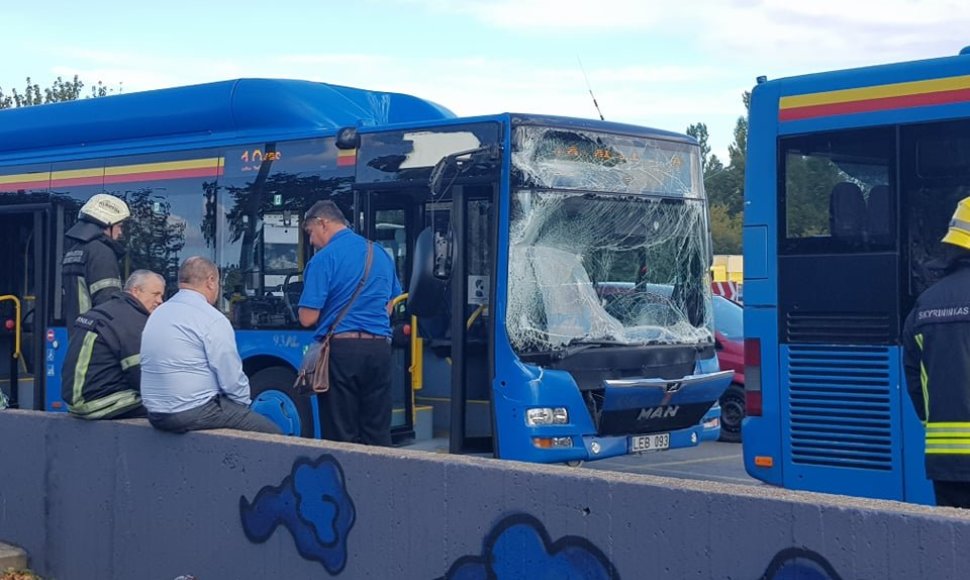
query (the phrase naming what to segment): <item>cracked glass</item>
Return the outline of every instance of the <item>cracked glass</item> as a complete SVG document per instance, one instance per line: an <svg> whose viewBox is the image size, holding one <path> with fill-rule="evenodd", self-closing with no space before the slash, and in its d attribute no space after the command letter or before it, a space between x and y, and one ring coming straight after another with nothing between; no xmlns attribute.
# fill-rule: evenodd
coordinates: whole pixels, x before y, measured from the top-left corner
<svg viewBox="0 0 970 580"><path fill-rule="evenodd" d="M686 142L585 131L525 126L516 128L514 135L508 298L506 325L511 344L520 352L561 352L576 345L704 345L713 343L709 266L711 259L707 216L697 146Z"/></svg>

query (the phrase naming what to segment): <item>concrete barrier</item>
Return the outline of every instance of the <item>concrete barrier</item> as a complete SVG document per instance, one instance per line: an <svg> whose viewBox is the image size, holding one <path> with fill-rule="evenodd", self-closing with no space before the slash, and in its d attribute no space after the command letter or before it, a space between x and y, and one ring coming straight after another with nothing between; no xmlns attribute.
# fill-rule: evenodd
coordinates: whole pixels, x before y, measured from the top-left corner
<svg viewBox="0 0 970 580"><path fill-rule="evenodd" d="M23 549L0 542L0 573L9 569L24 569L27 565L27 557L26 553Z"/></svg>
<svg viewBox="0 0 970 580"><path fill-rule="evenodd" d="M63 580L95 578L166 579L188 574L200 580L313 577L435 579L554 577L558 578L964 578L969 576L970 515L963 511L753 487L528 464L223 431L179 435L156 432L143 421L89 423L61 415L9 410L0 412L0 540L26 548L34 571Z"/></svg>

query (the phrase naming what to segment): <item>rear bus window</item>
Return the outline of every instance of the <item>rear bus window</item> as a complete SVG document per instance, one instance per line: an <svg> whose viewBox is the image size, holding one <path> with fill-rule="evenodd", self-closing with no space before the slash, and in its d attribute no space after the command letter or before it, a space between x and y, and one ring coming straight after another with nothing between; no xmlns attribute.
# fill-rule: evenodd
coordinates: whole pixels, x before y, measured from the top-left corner
<svg viewBox="0 0 970 580"><path fill-rule="evenodd" d="M895 220L894 216L895 192L891 179L893 132L887 128L825 133L784 139L781 143L780 232L781 250L788 253L845 252L886 250L894 247Z"/></svg>

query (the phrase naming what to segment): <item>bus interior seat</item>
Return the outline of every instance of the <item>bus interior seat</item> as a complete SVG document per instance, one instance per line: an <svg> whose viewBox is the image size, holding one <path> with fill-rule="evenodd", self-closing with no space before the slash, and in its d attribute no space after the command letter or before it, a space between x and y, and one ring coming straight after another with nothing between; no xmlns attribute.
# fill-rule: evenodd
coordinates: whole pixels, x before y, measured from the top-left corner
<svg viewBox="0 0 970 580"><path fill-rule="evenodd" d="M411 314L420 318L434 316L440 312L445 305L447 281L436 278L434 274L434 235L431 228L425 228L418 236L415 244L412 268L408 291L407 308Z"/></svg>
<svg viewBox="0 0 970 580"><path fill-rule="evenodd" d="M861 190L856 184L849 182L840 182L833 187L830 197L830 231L832 237L845 238L862 237L866 215L866 204Z"/></svg>
<svg viewBox="0 0 970 580"><path fill-rule="evenodd" d="M889 235L892 231L891 222L892 218L890 208L890 190L888 185L875 185L870 190L867 202L867 231L870 237L884 237Z"/></svg>

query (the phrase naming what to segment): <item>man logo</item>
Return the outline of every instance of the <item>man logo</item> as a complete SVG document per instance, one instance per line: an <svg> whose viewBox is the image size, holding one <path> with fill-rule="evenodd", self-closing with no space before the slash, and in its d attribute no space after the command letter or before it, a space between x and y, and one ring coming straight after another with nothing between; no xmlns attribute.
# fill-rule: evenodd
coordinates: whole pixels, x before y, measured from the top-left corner
<svg viewBox="0 0 970 580"><path fill-rule="evenodd" d="M672 418L676 416L679 410L679 406L661 406L650 408L642 408L637 418L638 423L643 421L661 418Z"/></svg>

